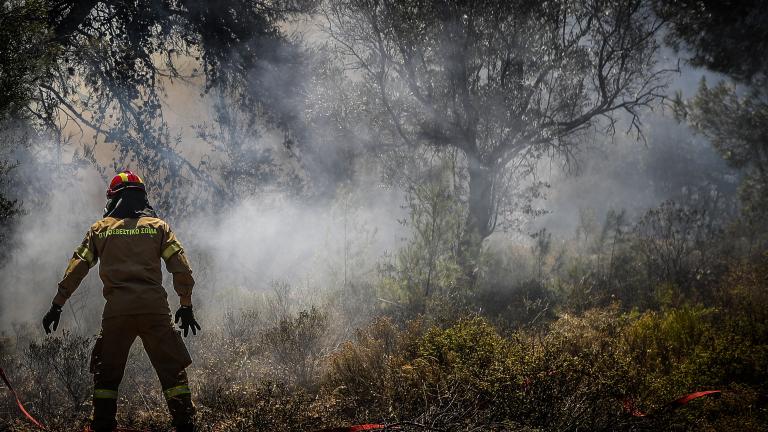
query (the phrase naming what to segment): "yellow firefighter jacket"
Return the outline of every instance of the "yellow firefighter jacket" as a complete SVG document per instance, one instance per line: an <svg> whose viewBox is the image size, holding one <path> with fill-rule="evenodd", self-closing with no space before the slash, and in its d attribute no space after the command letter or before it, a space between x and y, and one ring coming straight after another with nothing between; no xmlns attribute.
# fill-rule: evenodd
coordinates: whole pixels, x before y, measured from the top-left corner
<svg viewBox="0 0 768 432"><path fill-rule="evenodd" d="M191 295L194 282L189 264L182 247L166 222L158 218L149 217L118 219L107 216L92 225L80 246L75 252L58 287L54 302L61 305L71 296L91 268L100 262L99 274L104 286L103 293L106 300L103 318L125 315L144 314L170 314L166 292L162 285L161 259L165 261L167 270L173 274L173 284L182 305L191 305Z"/></svg>

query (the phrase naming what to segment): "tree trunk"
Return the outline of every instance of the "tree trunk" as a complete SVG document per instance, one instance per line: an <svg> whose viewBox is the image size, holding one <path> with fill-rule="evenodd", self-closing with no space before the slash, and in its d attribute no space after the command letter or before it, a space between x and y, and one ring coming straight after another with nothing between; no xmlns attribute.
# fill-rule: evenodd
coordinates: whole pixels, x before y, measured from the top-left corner
<svg viewBox="0 0 768 432"><path fill-rule="evenodd" d="M493 220L495 216L495 206L492 193L493 179L493 170L474 157L468 155L469 191L467 217L460 243L459 260L465 280L463 281L468 288L472 288L476 282L478 261L480 256L483 240L489 236L493 229Z"/></svg>

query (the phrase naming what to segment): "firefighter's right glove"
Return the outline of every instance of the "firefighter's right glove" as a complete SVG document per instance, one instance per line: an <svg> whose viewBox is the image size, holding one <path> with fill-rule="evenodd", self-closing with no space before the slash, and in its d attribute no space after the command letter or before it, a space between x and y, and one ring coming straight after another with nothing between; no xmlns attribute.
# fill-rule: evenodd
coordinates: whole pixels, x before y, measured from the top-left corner
<svg viewBox="0 0 768 432"><path fill-rule="evenodd" d="M53 332L57 329L60 317L62 310L62 306L52 303L51 307L44 317L42 323L46 334L51 334L51 325L53 325Z"/></svg>
<svg viewBox="0 0 768 432"><path fill-rule="evenodd" d="M184 335L186 338L190 329L191 329L193 335L196 335L196 331L201 329L194 317L192 306L181 306L175 314L175 323L182 323L178 326L184 331Z"/></svg>

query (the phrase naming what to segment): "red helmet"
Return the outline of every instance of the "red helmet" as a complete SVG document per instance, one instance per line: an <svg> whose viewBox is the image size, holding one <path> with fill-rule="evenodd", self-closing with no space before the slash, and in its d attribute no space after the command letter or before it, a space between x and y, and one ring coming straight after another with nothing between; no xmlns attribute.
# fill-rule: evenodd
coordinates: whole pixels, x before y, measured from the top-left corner
<svg viewBox="0 0 768 432"><path fill-rule="evenodd" d="M120 190L131 188L136 189L145 190L145 186L141 178L137 175L128 170L124 170L113 177L107 190L106 194L107 198L113 198Z"/></svg>

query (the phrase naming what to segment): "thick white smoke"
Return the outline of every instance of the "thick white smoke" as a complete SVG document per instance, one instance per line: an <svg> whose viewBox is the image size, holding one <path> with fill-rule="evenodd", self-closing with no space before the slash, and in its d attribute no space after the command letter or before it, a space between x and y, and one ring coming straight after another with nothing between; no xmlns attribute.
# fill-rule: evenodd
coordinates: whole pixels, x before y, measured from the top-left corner
<svg viewBox="0 0 768 432"><path fill-rule="evenodd" d="M52 157L50 153L44 150L37 153L35 161L28 161L17 168L21 173L15 173L27 182L24 189L29 194L21 197L24 211L13 228L8 245L10 249L8 261L0 271L0 328L7 331L13 323L24 323L38 320L49 307L57 288L57 283L63 274L69 259L91 225L101 213L104 202L97 197L103 197L104 191L101 178L93 169L74 170ZM80 311L85 305L100 301L100 291L97 292L97 278L95 270L87 278L68 306L65 317L70 318L74 309L79 320L70 323L72 327L85 326L87 316ZM38 183L31 187L32 182ZM43 196L33 196L39 193Z"/></svg>
<svg viewBox="0 0 768 432"><path fill-rule="evenodd" d="M185 215L179 220L167 219L181 240L192 263L197 283L194 300L211 317L220 316L224 309L238 306L245 297L270 292L274 282L288 283L316 296L317 301L325 290L370 276L378 257L396 248L403 235L397 220L402 217L401 196L395 191L373 185L365 189L359 186L341 190L336 199L319 203L301 202L279 194L266 197L244 199L229 208ZM10 332L15 324L37 322L48 308L70 257L92 223L101 218L104 202L105 181L93 169L81 169L75 175L68 171L57 176L68 180L49 184L49 198L40 201L25 200L26 214L20 217L9 243L12 250L8 264L0 270L0 331ZM65 309L62 328L86 332L93 331L98 324L103 302L97 267L93 268ZM41 159L24 167L28 179L47 178L41 174L52 167ZM164 283L172 310L178 300L167 277Z"/></svg>

